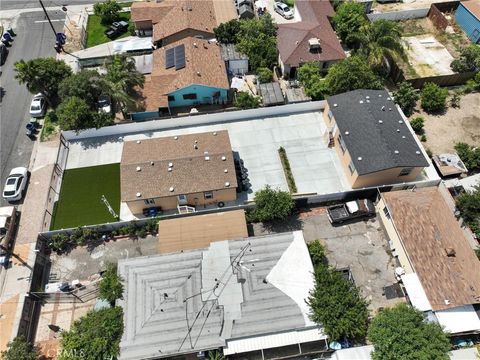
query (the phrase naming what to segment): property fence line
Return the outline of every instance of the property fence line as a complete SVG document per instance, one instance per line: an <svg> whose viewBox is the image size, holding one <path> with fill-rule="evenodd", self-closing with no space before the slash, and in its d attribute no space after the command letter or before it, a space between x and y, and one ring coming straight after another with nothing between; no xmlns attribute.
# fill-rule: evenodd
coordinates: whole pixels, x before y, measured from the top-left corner
<svg viewBox="0 0 480 360"><path fill-rule="evenodd" d="M86 29L88 21L88 15L87 8L83 8L81 13L78 25L80 28L80 44L83 50L86 46L87 37L87 33Z"/></svg>
<svg viewBox="0 0 480 360"><path fill-rule="evenodd" d="M390 12L380 13L367 14L367 18L372 22L382 19L382 20L397 21L412 19L424 18L428 15L430 8L421 8L423 9L406 10Z"/></svg>

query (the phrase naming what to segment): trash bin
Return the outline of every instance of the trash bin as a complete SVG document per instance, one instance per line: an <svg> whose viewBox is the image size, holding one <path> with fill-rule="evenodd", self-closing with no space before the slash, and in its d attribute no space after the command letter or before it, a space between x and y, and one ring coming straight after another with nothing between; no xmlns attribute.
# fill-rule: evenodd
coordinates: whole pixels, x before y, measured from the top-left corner
<svg viewBox="0 0 480 360"><path fill-rule="evenodd" d="M9 32L6 32L3 34L3 38L7 41L9 41L7 42L13 41L11 34Z"/></svg>
<svg viewBox="0 0 480 360"><path fill-rule="evenodd" d="M8 28L10 29L7 29L7 32L12 36L16 36L16 35L12 28Z"/></svg>

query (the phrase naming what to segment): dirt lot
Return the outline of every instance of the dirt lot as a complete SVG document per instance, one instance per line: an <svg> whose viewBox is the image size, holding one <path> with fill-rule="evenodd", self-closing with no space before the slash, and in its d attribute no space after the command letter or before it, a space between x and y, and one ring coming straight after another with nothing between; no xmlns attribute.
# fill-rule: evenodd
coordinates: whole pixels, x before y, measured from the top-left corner
<svg viewBox="0 0 480 360"><path fill-rule="evenodd" d="M433 115L420 111L413 114L411 118L422 116L425 120L424 128L427 139L423 147L430 149L434 155L454 151L454 145L458 142L464 142L473 145L480 146L480 94L475 93L461 96L461 108L455 108L449 107L444 114L438 115Z"/></svg>

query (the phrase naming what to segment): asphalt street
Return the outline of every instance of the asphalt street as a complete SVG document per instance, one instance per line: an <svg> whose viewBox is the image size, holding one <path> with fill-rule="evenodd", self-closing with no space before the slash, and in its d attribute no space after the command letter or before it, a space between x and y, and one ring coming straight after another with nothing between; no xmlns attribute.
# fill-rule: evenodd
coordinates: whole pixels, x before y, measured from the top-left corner
<svg viewBox="0 0 480 360"><path fill-rule="evenodd" d="M19 16L14 27L14 31L17 35L14 39L6 61L2 68L2 73L0 80L4 93L0 107L0 120L1 186L2 190L5 180L12 168L20 166L28 167L34 142L25 135L25 127L29 119L28 111L32 96L24 85L20 85L14 78L14 63L21 59L28 60L41 57L52 57L57 54L53 48L55 41L53 32L45 18L43 12L27 12ZM64 23L65 15L61 10L56 13L50 11L49 15L56 30L61 31ZM6 205L2 198L1 204ZM2 0L2 9L5 1Z"/></svg>
<svg viewBox="0 0 480 360"><path fill-rule="evenodd" d="M1 10L8 10L17 9L21 10L23 9L40 8L40 4L38 0L0 0L0 6ZM68 7L70 5L87 5L98 2L100 2L103 0L43 0L44 6L48 8L55 7L60 7L64 5Z"/></svg>

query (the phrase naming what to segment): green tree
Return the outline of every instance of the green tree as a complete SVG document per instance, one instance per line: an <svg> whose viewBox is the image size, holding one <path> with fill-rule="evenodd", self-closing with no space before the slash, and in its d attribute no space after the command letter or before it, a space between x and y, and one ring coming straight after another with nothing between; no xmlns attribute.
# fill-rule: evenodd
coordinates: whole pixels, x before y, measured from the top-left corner
<svg viewBox="0 0 480 360"><path fill-rule="evenodd" d="M66 249L66 248L70 243L70 238L68 235L61 233L57 234L52 235L49 245L52 250L59 252L61 252Z"/></svg>
<svg viewBox="0 0 480 360"><path fill-rule="evenodd" d="M261 67L257 69L257 73L259 78L260 83L267 83L273 81L273 73L270 69Z"/></svg>
<svg viewBox="0 0 480 360"><path fill-rule="evenodd" d="M340 340L346 338L352 340L362 340L365 336L367 332L368 313L367 302L361 295L359 290L337 270L329 267L323 263L317 263L314 270L315 282L315 287L311 291L307 302L311 310L311 320L324 327L326 333L331 340Z"/></svg>
<svg viewBox="0 0 480 360"><path fill-rule="evenodd" d="M329 95L333 95L357 89L383 89L383 84L381 78L376 75L368 65L364 57L356 55L348 58L331 66L323 84L323 88L327 91Z"/></svg>
<svg viewBox="0 0 480 360"><path fill-rule="evenodd" d="M424 314L410 306L402 303L392 308L388 308L379 313L372 321L368 333L368 337L373 344L375 349L372 355L372 359L377 360L382 360L386 359L393 360L415 359L430 360L436 360L449 359L448 353L451 347L448 336L442 330L441 326L437 323L427 321Z"/></svg>
<svg viewBox="0 0 480 360"><path fill-rule="evenodd" d="M420 97L421 99L421 105L423 109L427 112L435 112L443 110L446 106L446 101L448 94L448 90L440 88L436 83L426 82L422 88Z"/></svg>
<svg viewBox="0 0 480 360"><path fill-rule="evenodd" d="M474 148L474 147L462 142L455 144L454 148L457 153L469 171L474 171L480 168L480 148Z"/></svg>
<svg viewBox="0 0 480 360"><path fill-rule="evenodd" d="M83 99L74 96L68 98L59 105L56 112L59 125L62 130L73 130L77 132L90 128L98 128L112 124L112 120L109 114L92 111L88 105Z"/></svg>
<svg viewBox="0 0 480 360"><path fill-rule="evenodd" d="M225 43L226 44L231 43L235 44L237 41L237 35L240 30L240 21L236 19L232 19L230 21L222 23L216 28L214 28L214 33L217 41L221 43Z"/></svg>
<svg viewBox="0 0 480 360"><path fill-rule="evenodd" d="M237 50L249 57L249 65L251 69L255 71L260 67L273 68L277 60L277 40L276 35L277 29L270 15L266 14L260 18L256 18L240 21L240 30L237 36L237 41L236 46Z"/></svg>
<svg viewBox="0 0 480 360"><path fill-rule="evenodd" d="M311 61L303 64L298 70L297 75L298 80L304 88L307 95L311 97L314 100L321 100L324 98L323 94L325 90L322 85L322 82L320 70L320 66L319 62L315 61Z"/></svg>
<svg viewBox="0 0 480 360"><path fill-rule="evenodd" d="M350 34L347 38L347 43L354 43L359 47L357 52L365 56L369 65L375 69L382 73L388 73L390 68L389 59L397 59L403 52L403 48L401 42L401 30L398 23L381 19L372 23L368 23L364 25L357 31Z"/></svg>
<svg viewBox="0 0 480 360"><path fill-rule="evenodd" d="M410 124L415 133L420 135L423 134L424 121L423 117L417 117L410 120Z"/></svg>
<svg viewBox="0 0 480 360"><path fill-rule="evenodd" d="M452 61L451 66L452 70L459 73L476 71L480 70L480 46L472 44L471 45L463 49L462 50L459 58Z"/></svg>
<svg viewBox="0 0 480 360"><path fill-rule="evenodd" d="M38 350L35 346L30 343L22 336L16 336L12 341L8 342L7 346L7 350L1 352L1 359L6 360L37 360L40 355Z"/></svg>
<svg viewBox="0 0 480 360"><path fill-rule="evenodd" d="M125 111L135 106L135 102L132 96L136 92L135 87L143 87L144 83L144 76L136 70L135 63L133 59L124 55L114 55L104 66L107 72L104 78L106 90L105 92L109 94L115 104L123 111Z"/></svg>
<svg viewBox="0 0 480 360"><path fill-rule="evenodd" d="M117 271L117 267L115 264L109 263L105 272L99 285L99 297L108 301L114 306L116 299L122 299L123 295L124 288L122 282L122 278L118 275Z"/></svg>
<svg viewBox="0 0 480 360"><path fill-rule="evenodd" d="M365 15L365 8L363 4L359 2L350 1L346 1L339 6L336 10L336 14L333 18L333 22L335 27L335 31L342 40L348 43L348 39L349 35L359 32L361 27L367 24L368 22Z"/></svg>
<svg viewBox="0 0 480 360"><path fill-rule="evenodd" d="M84 69L66 78L60 83L58 92L61 99L63 99L74 96L83 99L89 106L92 110L96 110L96 102L104 90L104 83L102 78L96 70L88 70Z"/></svg>
<svg viewBox="0 0 480 360"><path fill-rule="evenodd" d="M475 233L477 237L480 237L480 186L477 185L474 191L469 192L465 192L460 195L456 198L456 206L459 211L461 216L465 222L471 229Z"/></svg>
<svg viewBox="0 0 480 360"><path fill-rule="evenodd" d="M290 193L286 191L276 190L267 185L266 187L256 192L254 201L256 206L254 210L250 214L250 218L254 221L265 222L277 220L285 220L291 213L294 206L294 202Z"/></svg>
<svg viewBox="0 0 480 360"><path fill-rule="evenodd" d="M398 104L406 116L410 116L415 108L416 103L420 97L417 91L413 87L410 82L404 82L400 83L398 89L393 92L394 99L396 104Z"/></svg>
<svg viewBox="0 0 480 360"><path fill-rule="evenodd" d="M60 83L66 78L70 76L72 72L70 67L62 60L57 60L53 58L39 58L27 61L21 60L15 63L15 79L19 81L20 84L25 84L29 92L33 94L40 93L44 95L51 105L55 105L58 100L58 88Z"/></svg>
<svg viewBox="0 0 480 360"><path fill-rule="evenodd" d="M248 92L241 91L236 93L235 98L234 105L239 108L242 109L247 109L258 108L260 104L260 99L257 97L253 95Z"/></svg>
<svg viewBox="0 0 480 360"><path fill-rule="evenodd" d="M319 265L325 264L326 262L326 254L324 246L321 244L319 240L315 240L308 243L307 242L308 249L314 268Z"/></svg>
<svg viewBox="0 0 480 360"><path fill-rule="evenodd" d="M94 15L101 17L101 23L105 25L109 25L115 21L119 20L119 13L122 9L122 6L115 0L107 0L102 3L96 3L94 6Z"/></svg>
<svg viewBox="0 0 480 360"><path fill-rule="evenodd" d="M123 310L120 306L96 311L90 311L84 316L74 322L69 331L62 332L60 341L62 350L57 358L60 360L91 360L116 358L120 352L119 344L123 333Z"/></svg>

